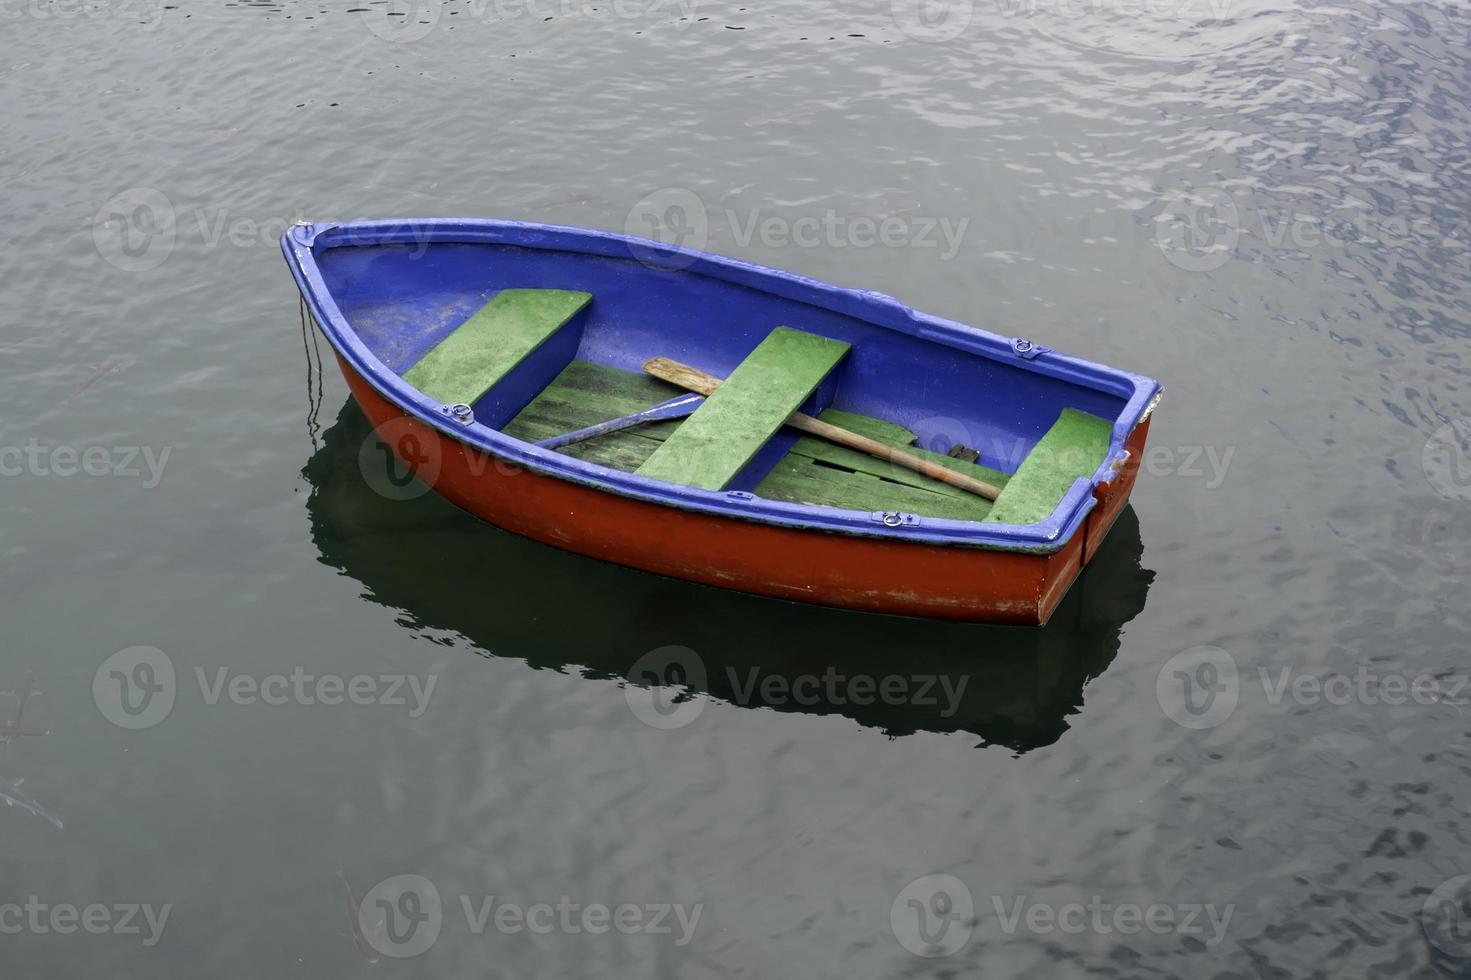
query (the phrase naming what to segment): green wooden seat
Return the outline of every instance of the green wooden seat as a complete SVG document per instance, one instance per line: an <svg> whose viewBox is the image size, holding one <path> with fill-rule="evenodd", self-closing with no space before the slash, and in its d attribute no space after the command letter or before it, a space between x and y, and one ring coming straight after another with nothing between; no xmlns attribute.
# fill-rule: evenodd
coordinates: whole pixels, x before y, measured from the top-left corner
<svg viewBox="0 0 1471 980"><path fill-rule="evenodd" d="M1064 409L1056 422L1034 447L1003 488L985 520L1010 524L1032 524L1048 517L1078 477L1091 477L1107 456L1112 428L1108 421L1071 409Z"/></svg>
<svg viewBox="0 0 1471 980"><path fill-rule="evenodd" d="M404 380L429 397L443 403L472 405L588 304L593 297L587 292L547 289L505 289L500 292L424 356L403 375Z"/></svg>
<svg viewBox="0 0 1471 980"><path fill-rule="evenodd" d="M710 490L721 490L727 485L779 429L790 414L796 412L850 348L845 343L778 326L636 471L639 475Z"/></svg>

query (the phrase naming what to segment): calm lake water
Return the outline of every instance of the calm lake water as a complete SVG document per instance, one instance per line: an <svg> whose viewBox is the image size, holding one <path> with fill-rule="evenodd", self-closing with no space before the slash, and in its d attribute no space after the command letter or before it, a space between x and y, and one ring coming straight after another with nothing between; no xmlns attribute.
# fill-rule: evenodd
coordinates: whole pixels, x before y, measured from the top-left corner
<svg viewBox="0 0 1471 980"><path fill-rule="evenodd" d="M1468 708L1471 437L1467 323L1471 318L1471 14L1462 3L1247 0L1009 0L748 4L695 0L518 0L400 4L18 2L3 4L0 463L0 721L0 820L0 968L6 976L204 977L1450 976L1471 974ZM579 559L502 533L360 466L367 431L324 347L306 339L276 238L291 221L434 215L501 216L647 233L651 217L690 245L897 297L923 309L1160 378L1167 388L1130 512L1050 627L1033 632L888 620L722 593ZM696 652L703 675L673 704L638 685L640 657L673 646Z"/></svg>

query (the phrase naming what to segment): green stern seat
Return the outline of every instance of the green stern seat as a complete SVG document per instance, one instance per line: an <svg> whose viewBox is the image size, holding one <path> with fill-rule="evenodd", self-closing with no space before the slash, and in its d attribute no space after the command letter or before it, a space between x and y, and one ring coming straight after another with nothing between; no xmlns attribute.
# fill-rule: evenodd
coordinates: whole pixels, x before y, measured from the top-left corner
<svg viewBox="0 0 1471 980"><path fill-rule="evenodd" d="M1080 477L1091 477L1107 456L1112 428L1108 421L1071 409L1064 409L1056 422L1032 449L1002 490L985 521L1022 525L1042 521L1051 514L1073 483Z"/></svg>

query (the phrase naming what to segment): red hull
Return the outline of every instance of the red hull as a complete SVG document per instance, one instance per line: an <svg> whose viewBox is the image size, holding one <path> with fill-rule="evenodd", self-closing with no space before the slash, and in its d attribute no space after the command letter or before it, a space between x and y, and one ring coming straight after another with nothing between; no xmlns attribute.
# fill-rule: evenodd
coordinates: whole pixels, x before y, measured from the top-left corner
<svg viewBox="0 0 1471 980"><path fill-rule="evenodd" d="M386 399L339 357L338 362L358 404L393 452L440 495L489 523L547 544L609 562L710 585L786 599L889 614L1027 625L1044 624L1111 526L1132 490L1149 420L1138 425L1129 442L1130 463L1114 481L1098 488L1099 504L1062 550L1046 555L905 543L787 528L708 515L645 502L529 471L467 446L414 419Z"/></svg>

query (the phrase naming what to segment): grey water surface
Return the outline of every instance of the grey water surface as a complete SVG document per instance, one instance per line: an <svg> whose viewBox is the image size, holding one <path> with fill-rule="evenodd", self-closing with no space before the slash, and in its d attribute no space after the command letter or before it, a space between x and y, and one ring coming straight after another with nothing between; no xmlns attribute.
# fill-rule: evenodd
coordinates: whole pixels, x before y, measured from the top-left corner
<svg viewBox="0 0 1471 980"><path fill-rule="evenodd" d="M1470 538L1471 11L1457 0L855 0L838 4L700 0L432 0L350 3L25 0L0 6L0 364L0 859L0 975L7 977L1086 977L1465 976L1471 971L1468 561ZM919 308L1159 378L1166 386L1132 508L1048 629L1024 631L882 619L723 593L591 562L496 531L376 469L372 441L322 341L306 336L276 238L296 219L492 215L669 236L728 255L898 297Z"/></svg>

